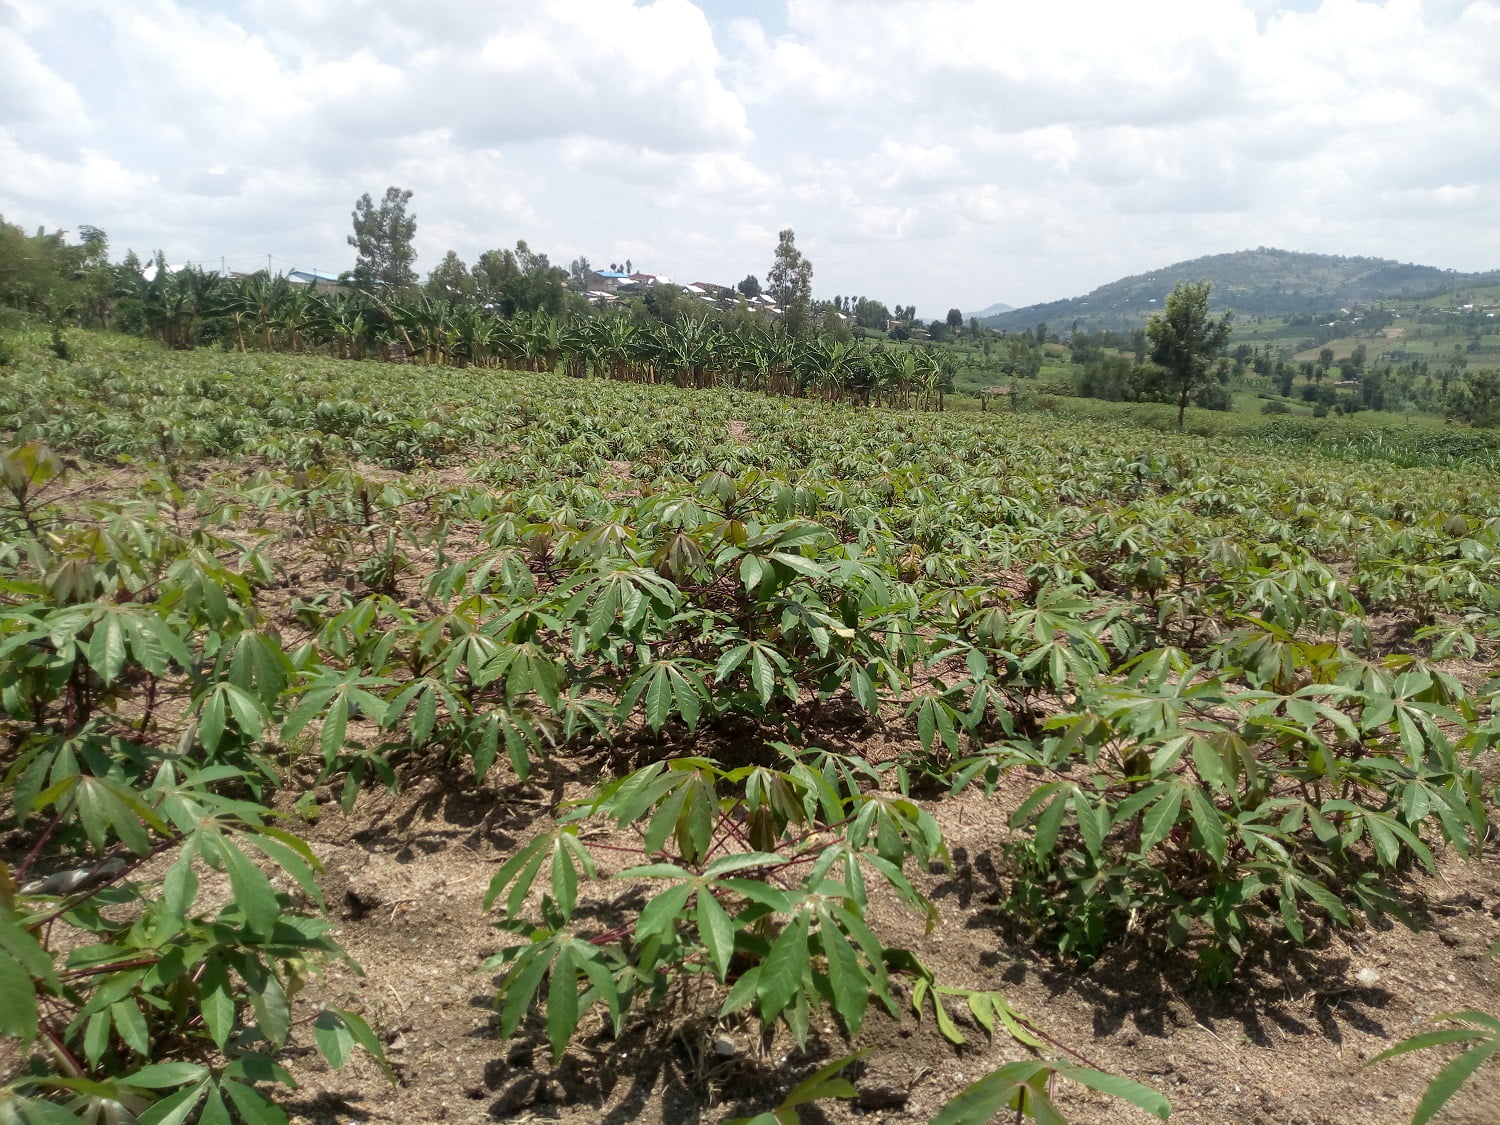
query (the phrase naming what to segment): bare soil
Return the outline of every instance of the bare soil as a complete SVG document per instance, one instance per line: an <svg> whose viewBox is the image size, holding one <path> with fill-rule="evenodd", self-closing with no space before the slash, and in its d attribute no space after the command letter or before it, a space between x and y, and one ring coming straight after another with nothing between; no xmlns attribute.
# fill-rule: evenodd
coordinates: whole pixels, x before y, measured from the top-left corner
<svg viewBox="0 0 1500 1125"><path fill-rule="evenodd" d="M586 1016L577 1042L555 1063L535 1026L504 1042L496 1030L493 977L483 963L509 940L480 908L487 884L507 857L544 827L557 805L615 770L686 749L727 760L753 742L753 730L692 738L668 728L661 738L551 760L523 784L498 769L479 787L466 772L424 772L397 795L366 789L345 816L331 787L319 791L320 815L288 825L308 839L324 868L321 889L354 965L333 964L296 997L300 1018L325 1005L360 1010L382 1037L399 1081L393 1088L362 1054L333 1072L308 1041L287 1051L286 1064L301 1085L288 1104L294 1124L517 1122L706 1124L771 1109L800 1077L860 1046L871 1052L846 1072L861 1092L857 1100L804 1107L806 1124L927 1121L952 1095L994 1068L1030 1053L1008 1037L993 1039L951 1007L968 1040L956 1048L938 1034L930 1009L891 1020L875 1008L854 1045L826 1021L801 1052L783 1034L763 1043L742 1024L716 1021L717 996L688 995L641 1017L614 1041L596 1017ZM872 902L876 929L888 944L909 947L949 986L998 990L1056 1045L1051 1052L1153 1086L1168 1096L1180 1125L1393 1125L1410 1120L1422 1092L1451 1054L1419 1053L1369 1067L1367 1061L1445 1012L1472 1008L1500 1014L1500 962L1488 953L1500 940L1500 852L1492 838L1470 863L1445 853L1435 877L1414 870L1403 877L1417 931L1388 920L1321 935L1307 945L1263 944L1230 987L1201 983L1191 959L1143 936L1124 942L1086 969L1054 960L1018 936L1001 906L1011 885L1002 850L1018 792L1002 790L990 799L977 792L919 798L945 831L955 866L916 879L942 913L932 931L889 899ZM805 716L818 744L883 762L915 744L901 723L857 720L833 713ZM261 607L292 636L303 628L287 612L293 591L347 572L346 562L292 542L277 551L285 582ZM1444 1125L1500 1125L1500 1067L1480 1071L1438 1120ZM1072 1084L1056 1091L1057 1102L1074 1125L1121 1125L1155 1118ZM640 889L603 882L585 890L580 914L622 920ZM400 575L400 600L417 605L420 595L410 574ZM290 517L260 518L260 531L281 527ZM610 472L628 481L629 462L612 462Z"/></svg>
<svg viewBox="0 0 1500 1125"><path fill-rule="evenodd" d="M1174 1121L1194 1125L1385 1125L1409 1120L1421 1093L1449 1056L1421 1053L1367 1067L1367 1060L1444 1012L1472 1008L1500 1012L1500 963L1487 954L1500 938L1500 857L1492 845L1468 864L1449 854L1435 877L1411 873L1407 886L1418 932L1389 921L1324 935L1303 948L1288 943L1262 947L1231 987L1201 984L1190 959L1141 939L1115 948L1086 970L1059 963L1016 938L999 906L1009 885L1001 852L1010 802L1003 793L924 799L948 836L955 869L927 873L924 889L940 907L941 921L932 931L888 901L873 906L882 939L914 950L946 985L999 990L1058 1045L1094 1066L1151 1085L1171 1098ZM328 794L322 815L303 828L326 869L322 884L342 942L365 974L334 966L298 998L310 1013L318 1002L363 1010L382 1035L401 1083L392 1089L362 1057L333 1073L310 1048L288 1061L302 1086L290 1108L300 1125L358 1122L714 1122L771 1108L798 1078L852 1048L826 1023L802 1053L782 1037L761 1043L743 1027L710 1018L718 998L684 997L611 1040L599 1020L586 1016L579 1041L554 1065L538 1027L501 1042L493 1018L494 981L482 963L508 941L481 912L480 899L499 864L540 827L554 801L581 793L603 767L598 761L562 760L526 784L474 785L465 775L428 779L403 794L365 793L347 818ZM969 1042L955 1048L938 1035L929 1007L920 1023L908 1009L899 1022L874 1011L856 1044L872 1052L849 1070L861 1097L804 1109L804 1122L925 1121L952 1095L990 1070L1029 1053L1010 1039L991 1040L950 1006ZM1076 1125L1100 1125L1155 1120L1121 1103L1070 1084L1056 1093L1060 1107ZM1500 1123L1500 1081L1481 1070L1439 1120L1451 1125ZM879 728L868 739L873 756L885 757L904 736ZM595 884L595 908L606 914L618 906L619 884Z"/></svg>

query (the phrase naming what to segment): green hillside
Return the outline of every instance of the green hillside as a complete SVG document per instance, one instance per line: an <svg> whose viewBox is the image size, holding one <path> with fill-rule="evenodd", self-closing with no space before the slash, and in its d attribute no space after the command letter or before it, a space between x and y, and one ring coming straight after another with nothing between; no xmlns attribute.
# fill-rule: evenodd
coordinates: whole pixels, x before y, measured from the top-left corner
<svg viewBox="0 0 1500 1125"><path fill-rule="evenodd" d="M1460 287L1500 284L1500 271L1472 274L1383 259L1302 253L1265 247L1198 258L1105 284L1084 296L1025 307L985 319L985 325L1003 331L1020 330L1045 321L1056 331L1068 330L1076 319L1080 328L1126 330L1142 324L1178 282L1206 279L1214 283L1213 303L1252 316L1289 316L1360 302L1432 298Z"/></svg>

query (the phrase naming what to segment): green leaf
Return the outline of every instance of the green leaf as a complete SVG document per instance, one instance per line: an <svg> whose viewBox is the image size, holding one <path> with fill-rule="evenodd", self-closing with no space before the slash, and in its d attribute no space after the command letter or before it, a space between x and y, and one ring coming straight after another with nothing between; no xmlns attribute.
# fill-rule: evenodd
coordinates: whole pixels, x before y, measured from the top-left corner
<svg viewBox="0 0 1500 1125"><path fill-rule="evenodd" d="M721 1017L743 1009L755 1000L757 994L761 967L757 965L744 973L734 984L718 1012Z"/></svg>
<svg viewBox="0 0 1500 1125"><path fill-rule="evenodd" d="M564 842L571 837L559 836L553 846L551 858L551 883L553 896L564 918L571 919L577 901L578 875L573 863L572 855Z"/></svg>
<svg viewBox="0 0 1500 1125"><path fill-rule="evenodd" d="M319 738L320 750L325 762L332 764L337 759L345 744L349 711L349 700L347 692L340 692L334 698L331 706L325 715Z"/></svg>
<svg viewBox="0 0 1500 1125"><path fill-rule="evenodd" d="M793 908L793 900L787 892L756 880L740 879L723 879L720 885L770 909L779 913L789 913Z"/></svg>
<svg viewBox="0 0 1500 1125"><path fill-rule="evenodd" d="M244 916L246 931L260 938L269 938L281 914L281 905L265 874L227 837L220 836L217 841L234 899Z"/></svg>
<svg viewBox="0 0 1500 1125"><path fill-rule="evenodd" d="M365 1050L380 1068L389 1082L396 1083L396 1077L386 1058L383 1046L364 1018L354 1012L346 1010L337 1010L333 1013L341 1020L355 1043Z"/></svg>
<svg viewBox="0 0 1500 1125"><path fill-rule="evenodd" d="M873 1048L866 1047L834 1060L800 1081L786 1094L778 1109L787 1110L826 1098L852 1098L857 1096L857 1090L846 1080L834 1077L844 1068L868 1055Z"/></svg>
<svg viewBox="0 0 1500 1125"><path fill-rule="evenodd" d="M1376 1063L1411 1052L1456 1043L1488 1038L1485 1032L1472 1028L1448 1028L1412 1036L1398 1044L1374 1056L1368 1061L1367 1065ZM1440 1019L1447 1017L1439 1016L1433 1018Z"/></svg>
<svg viewBox="0 0 1500 1125"><path fill-rule="evenodd" d="M491 880L483 900L483 908L488 911L507 886L511 887L506 904L506 915L514 917L528 893L540 865L543 851L549 843L549 838L545 833L536 837L509 858Z"/></svg>
<svg viewBox="0 0 1500 1125"><path fill-rule="evenodd" d="M1038 854L1048 854L1052 852L1062 825L1068 802L1059 793L1046 807L1036 820L1034 831L1034 846Z"/></svg>
<svg viewBox="0 0 1500 1125"><path fill-rule="evenodd" d="M181 1062L170 1062L144 1066L132 1074L126 1076L121 1080L128 1085L139 1088L156 1089L177 1087L189 1082L203 1079L209 1075L208 1068L200 1064Z"/></svg>
<svg viewBox="0 0 1500 1125"><path fill-rule="evenodd" d="M512 1036L530 1007L550 963L552 950L549 943L531 947L525 950L504 977L500 987L503 1000L501 1011L501 1032L503 1037Z"/></svg>
<svg viewBox="0 0 1500 1125"><path fill-rule="evenodd" d="M38 1007L32 979L19 960L13 957L7 947L0 955L0 1034L19 1040L24 1047L35 1039L38 1029Z"/></svg>
<svg viewBox="0 0 1500 1125"><path fill-rule="evenodd" d="M221 1089L234 1104L244 1125L289 1125L287 1115L256 1089L233 1080L223 1079L220 1084Z"/></svg>
<svg viewBox="0 0 1500 1125"><path fill-rule="evenodd" d="M552 965L546 1009L547 1034L554 1060L560 1059L577 1025L579 1018L579 999L573 946L564 945Z"/></svg>
<svg viewBox="0 0 1500 1125"><path fill-rule="evenodd" d="M224 696L217 688L225 685L217 685L215 689L207 695L199 712L197 733L199 743L211 754L216 752L227 723L227 711Z"/></svg>
<svg viewBox="0 0 1500 1125"><path fill-rule="evenodd" d="M666 666L658 666L650 674L649 684L645 697L645 705L647 721L653 732L659 732L671 716L673 699L670 675Z"/></svg>
<svg viewBox="0 0 1500 1125"><path fill-rule="evenodd" d="M281 981L274 971L262 969L257 973L247 973L247 983L251 1002L260 1032L274 1048L279 1048L285 1044L288 1038L291 1024L290 1003Z"/></svg>
<svg viewBox="0 0 1500 1125"><path fill-rule="evenodd" d="M53 994L62 990L53 966L52 959L36 940L32 933L18 922L9 908L0 904L0 1034L16 1038L24 1045L35 1039L38 1027L38 1008L36 998L36 983Z"/></svg>
<svg viewBox="0 0 1500 1125"><path fill-rule="evenodd" d="M688 898L694 892L693 884L684 882L653 896L642 910L637 921L635 932L638 941L642 941L654 934L668 940L675 935L677 923Z"/></svg>
<svg viewBox="0 0 1500 1125"><path fill-rule="evenodd" d="M1054 1064L1059 1074L1089 1088L1130 1103L1162 1120L1167 1120L1171 1112L1170 1104L1166 1098L1154 1089L1120 1076L1106 1073L1091 1068L1069 1063L1059 1062Z"/></svg>
<svg viewBox="0 0 1500 1125"><path fill-rule="evenodd" d="M1075 813L1080 834L1090 855L1096 860L1102 857L1105 838L1107 833L1109 812L1106 804L1101 801L1099 805L1092 804L1082 792L1075 792L1070 800Z"/></svg>
<svg viewBox="0 0 1500 1125"><path fill-rule="evenodd" d="M775 673L770 660L758 644L754 649L751 657L750 672L752 684L760 698L762 706L768 705L775 691Z"/></svg>
<svg viewBox="0 0 1500 1125"><path fill-rule="evenodd" d="M1227 836L1222 816L1204 791L1199 786L1188 786L1190 813L1205 848L1216 864L1223 866L1227 853Z"/></svg>
<svg viewBox="0 0 1500 1125"><path fill-rule="evenodd" d="M1148 810L1143 817L1139 849L1139 853L1143 856L1165 839L1175 825L1181 809L1183 792L1180 787L1172 786L1165 795Z"/></svg>
<svg viewBox="0 0 1500 1125"><path fill-rule="evenodd" d="M145 1018L136 1002L128 998L111 1004L109 1010L116 1029L123 1041L140 1056L149 1057L150 1053L149 1037Z"/></svg>
<svg viewBox="0 0 1500 1125"><path fill-rule="evenodd" d="M756 995L762 1019L770 1021L790 1005L794 997L800 992L804 975L808 968L809 959L808 942L808 919L799 914L778 935L761 965Z"/></svg>
<svg viewBox="0 0 1500 1125"><path fill-rule="evenodd" d="M325 1010L318 1013L314 1021L314 1037L320 1051L331 1066L338 1070L345 1064L354 1044L353 1038L342 1020L336 1013L330 1010Z"/></svg>
<svg viewBox="0 0 1500 1125"><path fill-rule="evenodd" d="M210 1079L205 1079L197 1085L183 1089L153 1104L138 1116L138 1125L181 1125L190 1120L190 1116L205 1092L211 1088Z"/></svg>
<svg viewBox="0 0 1500 1125"><path fill-rule="evenodd" d="M125 630L118 611L105 612L95 625L88 644L87 657L90 666L106 686L111 685L123 669L127 655Z"/></svg>
<svg viewBox="0 0 1500 1125"><path fill-rule="evenodd" d="M1053 1066L1041 1061L1019 1061L1006 1064L966 1087L955 1097L949 1100L930 1121L928 1125L988 1125L1002 1112L1028 1106L1035 1117L1037 1105L1032 1095L1037 1095L1044 1103L1046 1079L1054 1072Z"/></svg>
<svg viewBox="0 0 1500 1125"><path fill-rule="evenodd" d="M1500 1049L1500 1039L1491 1038L1487 1042L1464 1053L1444 1067L1428 1085L1413 1117L1411 1125L1426 1125L1458 1091L1475 1071L1491 1059Z"/></svg>
<svg viewBox="0 0 1500 1125"><path fill-rule="evenodd" d="M698 930L716 975L721 982L725 981L734 950L734 933L732 924L727 913L707 887L699 887L696 897Z"/></svg>
<svg viewBox="0 0 1500 1125"><path fill-rule="evenodd" d="M197 1120L196 1125L233 1125L230 1112L219 1089L211 1084L201 1113Z"/></svg>
<svg viewBox="0 0 1500 1125"><path fill-rule="evenodd" d="M820 909L818 932L827 964L829 982L834 1001L834 1008L843 1021L851 1038L859 1034L869 1001L869 982L859 962L858 954L827 912Z"/></svg>
<svg viewBox="0 0 1500 1125"><path fill-rule="evenodd" d="M736 871L752 868L776 866L787 862L785 857L777 853L757 852L738 853L723 856L709 864L704 870L704 878L718 878Z"/></svg>

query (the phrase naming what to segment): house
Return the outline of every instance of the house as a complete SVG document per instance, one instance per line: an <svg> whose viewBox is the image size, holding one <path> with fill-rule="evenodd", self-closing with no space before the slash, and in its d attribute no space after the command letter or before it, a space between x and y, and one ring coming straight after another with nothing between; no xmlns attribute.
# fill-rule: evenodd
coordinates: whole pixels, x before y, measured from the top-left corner
<svg viewBox="0 0 1500 1125"><path fill-rule="evenodd" d="M737 291L732 288L709 282L698 281L692 284L694 289L717 300L728 301L735 301L738 296Z"/></svg>
<svg viewBox="0 0 1500 1125"><path fill-rule="evenodd" d="M601 271L592 271L589 277L589 290L594 291L601 291L611 293L617 292L623 285L628 288L635 283L629 274L619 270L603 270Z"/></svg>
<svg viewBox="0 0 1500 1125"><path fill-rule="evenodd" d="M345 292L348 288L341 284L338 276L324 273L314 270L295 269L288 272L286 276L289 282L295 285L304 285L310 288L326 292Z"/></svg>

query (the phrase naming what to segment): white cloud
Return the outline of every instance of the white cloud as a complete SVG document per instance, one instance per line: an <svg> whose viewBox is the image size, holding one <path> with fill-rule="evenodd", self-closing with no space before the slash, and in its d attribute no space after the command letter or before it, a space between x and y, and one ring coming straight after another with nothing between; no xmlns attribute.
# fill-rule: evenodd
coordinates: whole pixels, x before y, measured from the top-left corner
<svg viewBox="0 0 1500 1125"><path fill-rule="evenodd" d="M791 225L814 265L818 293L862 293L931 310L1050 299L1177 259L1261 244L1399 258L1464 269L1500 267L1500 8L1493 0L1151 0L1057 0L1041 7L976 0L791 0L778 4L531 0L240 0L216 5L178 0L0 0L0 214L26 225L102 225L115 244L206 259L261 251L330 269L347 263L349 212L360 193L411 188L423 269L451 247L466 257L523 239L559 260L625 258L664 274L733 280L767 269L778 229Z"/></svg>

